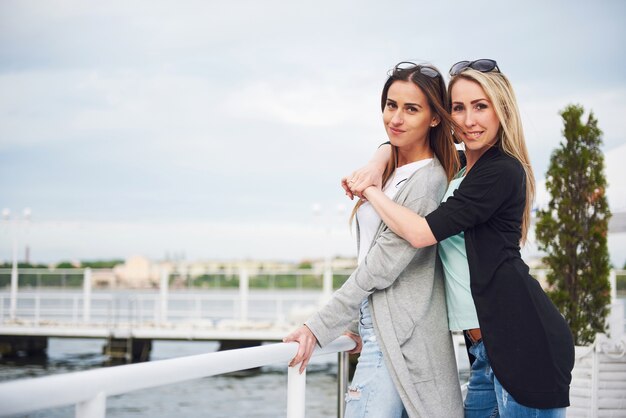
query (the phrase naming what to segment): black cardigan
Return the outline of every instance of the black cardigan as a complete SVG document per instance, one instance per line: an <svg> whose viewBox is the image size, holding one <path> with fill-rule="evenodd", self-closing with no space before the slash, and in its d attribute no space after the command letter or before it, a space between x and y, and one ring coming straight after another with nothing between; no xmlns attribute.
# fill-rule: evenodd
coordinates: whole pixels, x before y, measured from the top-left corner
<svg viewBox="0 0 626 418"><path fill-rule="evenodd" d="M520 162L494 147L483 154L451 197L425 218L438 242L464 231L466 248L470 272L471 291L477 311L484 344L494 373L503 386L521 405L537 408L553 408L569 406L569 387L574 360L574 344L568 325L534 278L529 275L529 269L520 256L521 221L525 205L525 174Z"/></svg>

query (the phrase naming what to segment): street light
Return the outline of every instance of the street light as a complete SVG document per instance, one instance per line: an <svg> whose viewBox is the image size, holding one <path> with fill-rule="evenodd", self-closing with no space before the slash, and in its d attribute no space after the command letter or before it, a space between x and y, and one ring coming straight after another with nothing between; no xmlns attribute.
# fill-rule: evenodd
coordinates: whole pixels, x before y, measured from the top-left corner
<svg viewBox="0 0 626 418"><path fill-rule="evenodd" d="M17 231L16 231L18 223L22 223L27 224L30 220L32 212L30 208L26 207L23 211L23 218L11 218L11 210L5 207L2 211L2 216L3 220L10 223L10 233L12 237L12 265L11 276L10 299L10 319L14 320L16 316L17 304L18 278L17 247L18 247L17 236Z"/></svg>
<svg viewBox="0 0 626 418"><path fill-rule="evenodd" d="M320 219L320 225L325 231L324 253L323 293L322 301L327 301L331 296L333 292L333 282L332 259L331 255L333 239L333 221L330 211L323 212L322 207L319 203L315 203L312 208L314 216ZM339 219L343 217L346 209L345 205L339 203L336 207L336 214Z"/></svg>

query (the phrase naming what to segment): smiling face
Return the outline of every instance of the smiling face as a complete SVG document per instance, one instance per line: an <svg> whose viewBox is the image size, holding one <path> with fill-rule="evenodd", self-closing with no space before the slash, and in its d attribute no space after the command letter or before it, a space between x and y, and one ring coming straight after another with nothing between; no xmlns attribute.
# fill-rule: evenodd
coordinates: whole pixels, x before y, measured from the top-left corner
<svg viewBox="0 0 626 418"><path fill-rule="evenodd" d="M476 160L497 141L500 123L492 103L488 98L481 86L476 82L461 78L456 80L451 90L451 116L463 131L454 133L465 145L466 155Z"/></svg>
<svg viewBox="0 0 626 418"><path fill-rule="evenodd" d="M418 86L412 82L397 80L389 88L383 114L383 119L390 142L401 151L410 151L427 143L429 129L438 123L438 118L431 110L426 96Z"/></svg>

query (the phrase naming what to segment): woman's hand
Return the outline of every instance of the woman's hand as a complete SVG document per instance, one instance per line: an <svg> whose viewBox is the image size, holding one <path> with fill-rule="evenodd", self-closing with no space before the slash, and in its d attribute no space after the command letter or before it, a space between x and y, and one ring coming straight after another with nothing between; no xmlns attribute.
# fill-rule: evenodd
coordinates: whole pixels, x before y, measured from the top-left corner
<svg viewBox="0 0 626 418"><path fill-rule="evenodd" d="M341 183L342 187L346 193L347 196L352 200L356 196L362 199L362 193L368 186L373 186L380 188L382 184L382 175L384 170L384 166L381 171L380 164L370 162L365 166L357 170L350 175L342 178Z"/></svg>
<svg viewBox="0 0 626 418"><path fill-rule="evenodd" d="M345 191L347 196L352 200L356 196L363 199L362 193L368 186L382 187L382 176L389 160L391 156L391 146L388 144L382 144L376 151L373 157L369 163L363 167L355 171L349 176L342 178L341 183L342 187Z"/></svg>
<svg viewBox="0 0 626 418"><path fill-rule="evenodd" d="M356 354L361 352L362 348L363 345L361 336L357 334L355 334L349 331L348 331L343 334L347 336L356 342L356 344L355 348L349 351L348 350L348 354Z"/></svg>
<svg viewBox="0 0 626 418"><path fill-rule="evenodd" d="M295 342L299 343L298 351L295 357L289 362L289 367L293 367L298 364L301 364L299 371L300 375L306 368L314 351L317 340L315 336L306 325L303 325L283 339L283 342Z"/></svg>

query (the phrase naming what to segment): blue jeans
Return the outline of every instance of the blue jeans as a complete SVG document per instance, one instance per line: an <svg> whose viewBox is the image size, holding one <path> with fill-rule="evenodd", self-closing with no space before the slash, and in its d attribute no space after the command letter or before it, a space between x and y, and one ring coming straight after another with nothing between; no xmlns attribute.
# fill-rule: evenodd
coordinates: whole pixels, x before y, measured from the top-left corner
<svg viewBox="0 0 626 418"><path fill-rule="evenodd" d="M479 342L472 345L469 349L470 353L476 358L471 368L467 395L464 402L465 418L564 418L566 414L566 408L542 409L527 407L516 402L513 398L502 386L492 371L483 342Z"/></svg>
<svg viewBox="0 0 626 418"><path fill-rule="evenodd" d="M359 327L359 332L363 341L363 345L353 379L346 395L346 401L345 418L404 418L408 417L398 393L386 367L383 355L377 342L377 338L375 334L367 300L362 303Z"/></svg>

